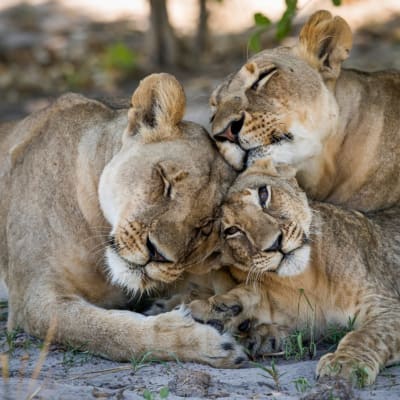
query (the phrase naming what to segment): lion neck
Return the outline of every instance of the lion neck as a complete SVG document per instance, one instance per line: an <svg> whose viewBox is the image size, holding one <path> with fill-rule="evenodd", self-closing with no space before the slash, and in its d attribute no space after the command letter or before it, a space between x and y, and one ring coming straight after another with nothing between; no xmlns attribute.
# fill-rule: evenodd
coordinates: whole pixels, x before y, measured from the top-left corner
<svg viewBox="0 0 400 400"><path fill-rule="evenodd" d="M331 180L331 189L324 199L336 204L342 204L348 207L355 208L365 211L380 207L379 202L374 204L374 193L370 193L363 201L354 201L355 196L370 180L374 171L377 156L376 149L382 149L381 133L385 128L384 123L385 119L383 111L369 105L371 86L365 73L351 70L344 70L338 80L335 91L335 95L339 108L339 123L335 138L335 150L333 157L336 168ZM378 93L378 86L374 97ZM390 132L385 133L390 137Z"/></svg>
<svg viewBox="0 0 400 400"><path fill-rule="evenodd" d="M354 180L354 175L363 167L355 163L351 169L345 167L349 166L349 159L358 155L353 153L354 148L350 149L348 143L350 136L357 132L360 120L369 111L361 108L360 82L356 82L347 76L347 71L344 70L337 81L334 90L334 97L338 106L338 122L333 126L330 134L326 136L322 143L322 152L307 160L298 167L298 173L297 177L301 185L307 192L311 198L322 201L332 198L333 202L341 204L346 203L345 193L343 193L335 200L338 186L346 187L347 195L350 196L354 193L354 188L352 184ZM343 164L345 168L339 168Z"/></svg>

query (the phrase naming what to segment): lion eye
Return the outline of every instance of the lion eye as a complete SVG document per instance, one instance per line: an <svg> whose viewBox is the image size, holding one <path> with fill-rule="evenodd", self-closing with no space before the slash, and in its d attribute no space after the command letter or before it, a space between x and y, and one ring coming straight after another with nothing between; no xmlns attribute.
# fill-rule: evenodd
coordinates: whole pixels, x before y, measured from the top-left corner
<svg viewBox="0 0 400 400"><path fill-rule="evenodd" d="M261 186L258 190L259 202L262 208L264 208L266 207L270 197L269 188L266 186Z"/></svg>
<svg viewBox="0 0 400 400"><path fill-rule="evenodd" d="M203 235L208 236L210 235L213 229L213 219L206 223L206 224L201 227L201 231Z"/></svg>
<svg viewBox="0 0 400 400"><path fill-rule="evenodd" d="M155 170L159 177L158 179L162 179L161 180L163 187L163 196L167 198L171 198L172 192L172 186L169 180L167 179L165 171L161 168L163 167L159 167Z"/></svg>
<svg viewBox="0 0 400 400"><path fill-rule="evenodd" d="M271 68L263 72L261 72L256 81L252 84L251 89L256 91L263 80L267 77L271 77L273 73L275 73L277 70L276 66ZM269 78L265 80L265 82L268 81Z"/></svg>
<svg viewBox="0 0 400 400"><path fill-rule="evenodd" d="M164 187L164 196L169 198L171 197L172 187L170 183L170 182L165 179L163 179Z"/></svg>
<svg viewBox="0 0 400 400"><path fill-rule="evenodd" d="M231 236L235 235L235 234L240 232L240 230L239 228L235 226L232 226L228 228L223 231L225 237Z"/></svg>

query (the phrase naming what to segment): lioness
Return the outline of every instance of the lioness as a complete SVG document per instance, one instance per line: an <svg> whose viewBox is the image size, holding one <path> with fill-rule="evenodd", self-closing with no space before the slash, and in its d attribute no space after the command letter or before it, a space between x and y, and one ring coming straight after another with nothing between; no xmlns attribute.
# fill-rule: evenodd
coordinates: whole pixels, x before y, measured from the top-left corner
<svg viewBox="0 0 400 400"><path fill-rule="evenodd" d="M231 267L231 272L241 284L226 294L212 297L207 301L197 300L191 303L192 313L196 318L228 330L251 331L247 342L255 353L269 352L291 331L304 328L316 330L320 334L332 323L347 326L349 319L355 321L353 330L341 340L336 351L321 357L317 367L317 375L339 375L348 379L363 374L369 384L374 382L381 367L400 361L400 233L398 227L400 223L400 211L399 207L366 215L329 204L309 201L294 177L295 171L286 167L277 170L270 162L262 160L257 162L240 175L231 188L223 206L222 227L226 245L223 254L223 263Z"/></svg>
<svg viewBox="0 0 400 400"><path fill-rule="evenodd" d="M115 310L126 306L133 293L141 293L177 280L186 268L207 262L217 248L218 227L214 224L217 208L227 187L234 177L232 170L219 155L203 128L193 123L182 121L185 105L183 87L168 73L147 77L133 93L131 110L114 110L101 103L73 94L64 96L46 109L30 116L17 124L3 126L0 139L0 271L9 291L9 307L8 328L22 327L26 332L44 338L49 328L55 340L73 344L115 360L128 360L135 355L150 350L163 360L178 357L182 360L193 360L221 367L236 366L246 359L242 351L229 336L219 334L215 329L194 322L185 310L179 310L156 317L146 317L129 311Z"/></svg>
<svg viewBox="0 0 400 400"><path fill-rule="evenodd" d="M319 11L311 16L300 32L299 43L293 47L282 47L263 51L250 58L238 72L231 75L215 89L210 99L212 111L212 133L222 154L230 164L239 170L244 169L247 159L270 157L275 161L289 164L295 168L301 187L313 198L364 211L386 208L399 202L400 192L400 73L387 71L370 73L341 68L341 62L348 57L352 44L352 33L347 23L340 17L334 17L327 11Z"/></svg>

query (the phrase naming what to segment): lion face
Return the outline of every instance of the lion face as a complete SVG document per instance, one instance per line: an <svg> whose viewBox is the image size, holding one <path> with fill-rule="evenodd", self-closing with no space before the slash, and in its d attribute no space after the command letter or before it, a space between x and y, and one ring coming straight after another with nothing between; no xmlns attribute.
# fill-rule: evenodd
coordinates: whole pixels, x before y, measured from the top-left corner
<svg viewBox="0 0 400 400"><path fill-rule="evenodd" d="M333 17L327 12L320 12L313 15L300 33L300 44L292 48L284 47L263 51L253 57L236 73L230 76L216 88L210 99L212 114L212 135L225 159L238 171L246 167L247 159L268 158L300 168L304 162L320 154L325 140L337 130L338 118L338 106L334 96L334 81L339 74L341 61L346 58L351 46L351 30L341 18Z"/></svg>
<svg viewBox="0 0 400 400"><path fill-rule="evenodd" d="M282 276L287 276L299 274L307 267L310 256L309 238L312 216L305 194L299 187L294 177L294 170L287 167L280 167L276 169L270 162L258 161L238 177L230 190L222 208L222 233L225 243L223 249L222 262L249 272L249 278L252 274L256 277L268 272L274 272Z"/></svg>
<svg viewBox="0 0 400 400"><path fill-rule="evenodd" d="M103 213L112 227L106 256L111 278L115 282L130 289L142 291L151 289L163 283L175 282L186 268L202 262L217 249L219 227L216 222L216 214L223 195L235 175L217 153L203 128L193 123L182 122L184 95L180 85L171 75L161 74L146 78L133 95L128 128L124 134L121 149L104 169L100 180L99 195ZM176 106L182 107L177 111Z"/></svg>
<svg viewBox="0 0 400 400"><path fill-rule="evenodd" d="M290 49L280 48L274 50L261 52L251 59L231 78L221 84L213 93L210 102L213 114L212 133L222 155L235 169L240 170L244 168L248 158L270 157L274 160L295 166L321 152L322 142L332 131L336 125L338 110L333 96L324 84L317 71L313 70L306 62L293 55Z"/></svg>

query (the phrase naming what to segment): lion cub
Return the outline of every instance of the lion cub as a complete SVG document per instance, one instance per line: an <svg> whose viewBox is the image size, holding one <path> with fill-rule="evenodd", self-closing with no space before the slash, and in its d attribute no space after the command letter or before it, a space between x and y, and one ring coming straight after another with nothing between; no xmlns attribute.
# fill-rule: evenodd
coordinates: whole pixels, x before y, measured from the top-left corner
<svg viewBox="0 0 400 400"><path fill-rule="evenodd" d="M272 339L280 339L295 329L313 326L318 328L317 334L322 334L327 325L333 323L347 326L349 319L355 320L354 329L341 340L336 351L321 357L317 367L317 376L338 375L350 379L362 368L368 374L367 383L373 383L381 367L400 361L400 233L398 229L400 218L400 208L365 215L329 204L309 201L298 185L292 167L274 167L271 162L263 160L257 162L238 177L229 192L223 207L222 229L225 240L223 262L241 284L226 294L212 297L208 301L198 300L191 303L192 314L204 322L219 320L226 330L250 331L253 353L264 353L271 350Z"/></svg>

